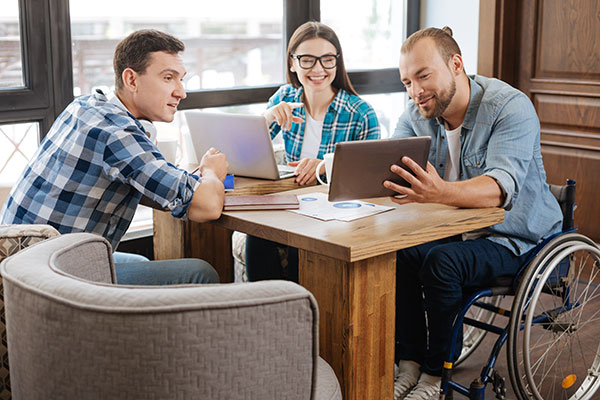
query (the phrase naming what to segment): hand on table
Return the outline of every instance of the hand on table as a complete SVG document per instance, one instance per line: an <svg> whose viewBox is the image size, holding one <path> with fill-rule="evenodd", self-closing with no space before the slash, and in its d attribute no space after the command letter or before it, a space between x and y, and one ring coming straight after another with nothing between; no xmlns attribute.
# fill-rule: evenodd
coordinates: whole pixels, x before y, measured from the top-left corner
<svg viewBox="0 0 600 400"><path fill-rule="evenodd" d="M199 170L203 174L205 170L211 170L216 176L222 182L226 177L228 166L229 165L224 154L220 152L213 148L210 148L204 155L201 160Z"/></svg>
<svg viewBox="0 0 600 400"><path fill-rule="evenodd" d="M322 160L309 158L304 158L299 161L289 162L288 163L289 166L297 167L294 173L296 176L296 182L300 185L304 185L313 183L316 179L315 170L317 166Z"/></svg>

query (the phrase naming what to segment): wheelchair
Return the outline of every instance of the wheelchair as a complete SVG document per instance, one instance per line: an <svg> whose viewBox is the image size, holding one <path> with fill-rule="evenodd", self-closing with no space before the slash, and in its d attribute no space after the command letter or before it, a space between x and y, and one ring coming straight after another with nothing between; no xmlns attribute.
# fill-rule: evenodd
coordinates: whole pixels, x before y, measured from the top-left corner
<svg viewBox="0 0 600 400"><path fill-rule="evenodd" d="M515 277L502 277L491 283L489 288L478 288L469 292L461 310L454 321L451 347L443 367L440 399L454 399L454 391L470 399L484 399L486 386L491 383L497 399L506 399L506 380L494 369L497 357L506 341L507 361L510 380L514 391L519 400L532 399L542 400L559 399L578 400L600 398L600 248L590 239L575 232L573 216L576 186L575 181L569 180L565 186L550 185L552 192L559 202L564 218L562 232L541 242ZM470 356L488 332L498 335L486 365L468 388L452 380L452 370ZM499 304L504 296L514 296L511 310L502 309ZM462 333L463 347L459 357L454 361L455 349ZM509 318L504 327L493 325L497 315Z"/></svg>

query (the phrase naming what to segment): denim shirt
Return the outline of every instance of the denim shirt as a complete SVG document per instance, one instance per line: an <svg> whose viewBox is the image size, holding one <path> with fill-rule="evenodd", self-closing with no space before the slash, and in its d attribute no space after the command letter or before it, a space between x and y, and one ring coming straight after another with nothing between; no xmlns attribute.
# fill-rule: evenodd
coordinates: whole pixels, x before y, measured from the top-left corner
<svg viewBox="0 0 600 400"><path fill-rule="evenodd" d="M488 239L509 248L515 255L521 255L530 250L541 240L561 230L562 214L559 205L549 190L540 150L540 126L534 107L526 95L502 81L475 75L469 77L471 93L468 107L462 126L460 141L460 163L459 180L465 180L484 175L494 178L504 193L504 203L500 206L506 210L504 222L487 228ZM432 140L429 156L429 160L435 167L439 175L443 177L448 160L448 147L442 119L427 119L421 115L412 101L398 121L393 137L431 136Z"/></svg>

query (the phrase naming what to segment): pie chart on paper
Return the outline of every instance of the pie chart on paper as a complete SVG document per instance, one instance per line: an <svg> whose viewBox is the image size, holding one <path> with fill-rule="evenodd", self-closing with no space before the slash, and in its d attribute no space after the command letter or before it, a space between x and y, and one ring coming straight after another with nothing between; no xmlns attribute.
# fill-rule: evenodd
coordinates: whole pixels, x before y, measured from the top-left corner
<svg viewBox="0 0 600 400"><path fill-rule="evenodd" d="M357 203L349 202L340 202L342 203L337 203L332 206L338 208L347 209L357 208L361 207L361 204Z"/></svg>

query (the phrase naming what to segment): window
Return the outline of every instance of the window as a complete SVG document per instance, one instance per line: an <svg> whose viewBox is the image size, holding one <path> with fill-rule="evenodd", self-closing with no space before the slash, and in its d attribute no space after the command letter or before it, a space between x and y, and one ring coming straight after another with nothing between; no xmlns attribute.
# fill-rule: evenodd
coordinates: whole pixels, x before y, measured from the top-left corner
<svg viewBox="0 0 600 400"><path fill-rule="evenodd" d="M0 90L7 88L14 88L23 87L22 59L19 20L19 9L17 0L3 1L3 15L0 19Z"/></svg>
<svg viewBox="0 0 600 400"><path fill-rule="evenodd" d="M24 168L35 152L38 146L38 134L39 128L38 123L21 123L17 124L8 124L0 125L0 186L12 186Z"/></svg>
<svg viewBox="0 0 600 400"><path fill-rule="evenodd" d="M68 47L68 39L61 35L59 27L50 24L50 20L56 19L60 20L61 13L65 11L60 1L50 1L14 0L4 0L2 4L2 16L0 16L0 185L11 184L17 179L27 161L37 148L40 138L47 132L58 113L70 99L65 100L62 94L62 84L65 80L60 72L50 60L54 58L62 66L61 46Z"/></svg>
<svg viewBox="0 0 600 400"><path fill-rule="evenodd" d="M252 86L279 83L283 81L282 0L262 0L260 8L255 3L244 0L227 0L219 2L199 2L195 0L172 0L166 9L161 1L146 1L141 11L137 2L124 3L120 0L106 0L100 3L92 3L86 0L70 0L70 13L73 48L73 71L74 95L88 94L98 87L110 89L115 84L112 63L113 50L118 42L133 31L146 28L158 29L172 34L182 40L186 46L183 56L187 72L185 83L187 91L192 90Z"/></svg>
<svg viewBox="0 0 600 400"><path fill-rule="evenodd" d="M321 18L322 22L333 28L340 39L344 53L345 62L348 69L365 69L397 67L401 45L403 41L405 27L403 2L395 0L329 0L321 2Z"/></svg>
<svg viewBox="0 0 600 400"><path fill-rule="evenodd" d="M321 2L321 20L335 30L340 40L344 53L345 62L353 83L359 93L376 111L381 127L381 138L387 138L393 133L398 118L405 108L407 97L399 83L398 63L401 45L405 37L406 23L404 2L392 0L329 0ZM362 83L360 78L378 77L378 82ZM386 90L375 86L381 85L387 86ZM367 94L378 92L393 92L381 94ZM358 73L351 70L363 70Z"/></svg>
<svg viewBox="0 0 600 400"><path fill-rule="evenodd" d="M398 119L406 107L407 101L407 96L405 92L398 92L394 93L389 93L365 95L361 97L370 104L374 109L377 115L380 125L382 138L389 138L394 132Z"/></svg>

